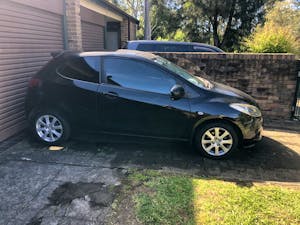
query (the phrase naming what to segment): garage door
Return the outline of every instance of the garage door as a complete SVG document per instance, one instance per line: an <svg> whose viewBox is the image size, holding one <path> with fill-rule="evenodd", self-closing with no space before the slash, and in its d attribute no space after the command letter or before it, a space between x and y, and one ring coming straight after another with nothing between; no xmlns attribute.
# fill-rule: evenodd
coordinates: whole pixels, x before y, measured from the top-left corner
<svg viewBox="0 0 300 225"><path fill-rule="evenodd" d="M24 99L28 80L33 75L51 58L50 52L63 49L62 22L62 17L52 13L8 1L0 1L0 142L24 128L25 123L24 110Z"/></svg>
<svg viewBox="0 0 300 225"><path fill-rule="evenodd" d="M95 51L104 50L104 29L103 27L96 24L90 23L83 21L81 22L82 26L82 38L83 50L86 51Z"/></svg>

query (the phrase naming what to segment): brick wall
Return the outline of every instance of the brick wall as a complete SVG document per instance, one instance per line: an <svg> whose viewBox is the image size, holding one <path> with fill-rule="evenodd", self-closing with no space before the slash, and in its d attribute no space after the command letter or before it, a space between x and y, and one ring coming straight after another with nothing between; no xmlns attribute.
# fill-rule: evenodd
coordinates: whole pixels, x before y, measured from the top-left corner
<svg viewBox="0 0 300 225"><path fill-rule="evenodd" d="M295 95L297 75L297 61L294 55L282 54L230 54L200 53L159 53L159 54L196 75L200 75L211 80L226 84L244 91L254 97L261 107L264 115L266 119L290 119ZM204 72L200 68L205 67Z"/></svg>
<svg viewBox="0 0 300 225"><path fill-rule="evenodd" d="M67 42L68 40L68 49L71 50L77 51L81 51L83 50L82 43L82 34L81 17L80 13L81 9L85 9L82 7L80 7L80 0L65 0L66 4L65 6L66 10L67 35L68 37ZM121 22L120 33L120 38L121 40L120 47L124 45L128 40L132 40L135 39L136 35L136 24L130 25L132 24L128 24L129 22L127 17L123 17L123 21ZM99 25L105 26L105 25L102 18L100 18L98 20ZM87 20L87 16L88 17L92 15L86 15L82 14ZM86 14L90 13L87 11L85 11ZM104 16L100 14L99 14L99 17ZM130 38L129 35L129 29L130 31ZM94 20L95 18L96 17L91 18ZM90 14L92 13L91 11Z"/></svg>
<svg viewBox="0 0 300 225"><path fill-rule="evenodd" d="M121 23L121 47L129 40L128 33L128 18L123 18L123 21Z"/></svg>
<svg viewBox="0 0 300 225"><path fill-rule="evenodd" d="M80 0L66 0L66 12L67 26L68 46L70 50L78 51L82 51L82 35L81 26L80 7Z"/></svg>
<svg viewBox="0 0 300 225"><path fill-rule="evenodd" d="M133 22L130 22L130 36L129 40L136 40L136 34L137 28L137 24Z"/></svg>

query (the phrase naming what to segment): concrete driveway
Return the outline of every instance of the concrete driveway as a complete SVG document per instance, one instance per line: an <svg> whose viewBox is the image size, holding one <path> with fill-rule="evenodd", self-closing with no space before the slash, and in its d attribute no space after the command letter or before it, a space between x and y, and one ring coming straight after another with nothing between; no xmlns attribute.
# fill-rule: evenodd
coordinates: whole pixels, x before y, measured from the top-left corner
<svg viewBox="0 0 300 225"><path fill-rule="evenodd" d="M180 143L168 143L131 139L123 139L108 137L97 138L93 137L77 138L65 144L62 151L52 151L47 147L35 142L25 135L17 137L0 145L0 224L29 224L33 225L44 224L104 224L111 211L111 205L122 182L122 178L130 168L145 168L167 170L201 176L214 177L222 179L228 179L252 181L263 181L293 182L297 185L300 181L300 134L296 133L270 130L263 132L265 136L262 142L252 149L243 150L230 159L221 161L215 161L201 157L186 144Z"/></svg>

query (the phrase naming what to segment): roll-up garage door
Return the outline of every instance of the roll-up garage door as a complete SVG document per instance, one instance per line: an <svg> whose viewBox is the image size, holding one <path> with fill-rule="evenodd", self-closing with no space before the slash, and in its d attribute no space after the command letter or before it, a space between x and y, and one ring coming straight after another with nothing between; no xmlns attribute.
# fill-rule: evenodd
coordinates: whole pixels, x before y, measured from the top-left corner
<svg viewBox="0 0 300 225"><path fill-rule="evenodd" d="M27 6L7 1L0 1L0 142L24 128L25 123L24 108L24 99L29 78L37 72L51 57L51 52L63 49L63 43L62 16Z"/></svg>
<svg viewBox="0 0 300 225"><path fill-rule="evenodd" d="M104 27L103 27L99 25L83 21L81 22L82 26L82 38L83 50L86 51L99 51L104 50Z"/></svg>

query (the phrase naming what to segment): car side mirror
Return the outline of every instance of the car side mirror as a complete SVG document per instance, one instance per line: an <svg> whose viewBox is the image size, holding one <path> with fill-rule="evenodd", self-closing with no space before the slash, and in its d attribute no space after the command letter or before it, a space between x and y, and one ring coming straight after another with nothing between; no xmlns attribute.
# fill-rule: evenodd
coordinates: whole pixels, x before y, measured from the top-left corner
<svg viewBox="0 0 300 225"><path fill-rule="evenodd" d="M185 92L184 88L180 85L177 84L173 86L170 91L171 97L173 100L177 100L183 97L184 97L185 93Z"/></svg>

